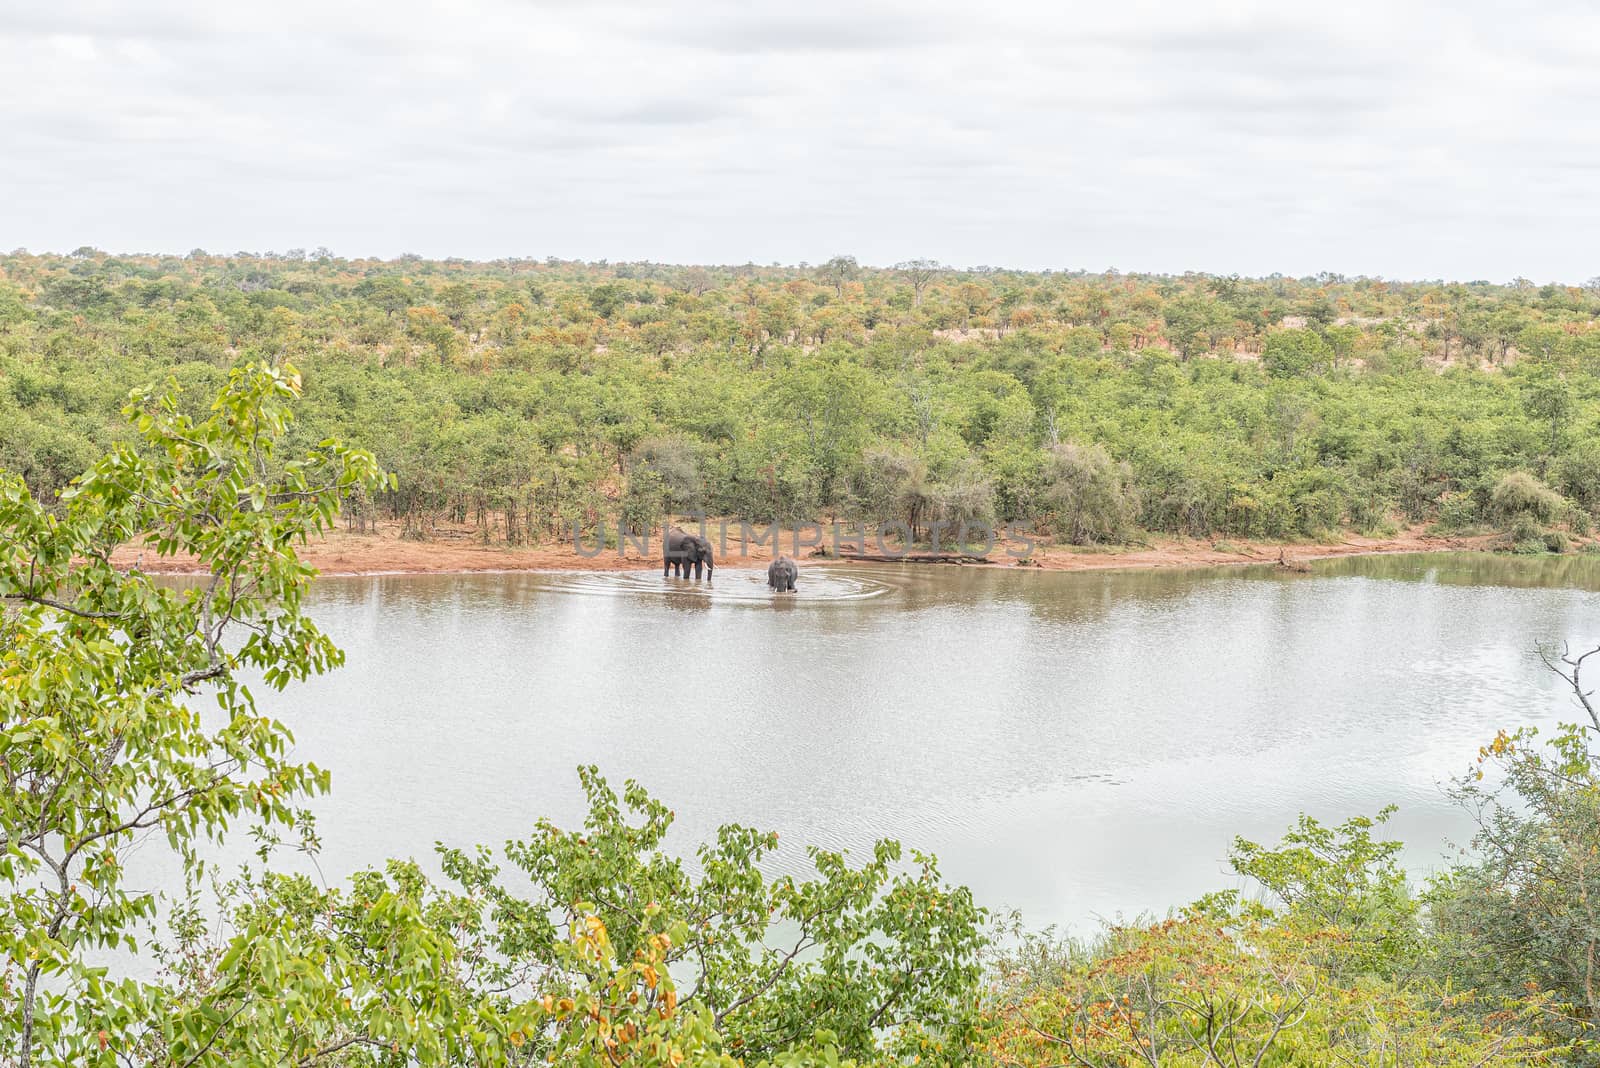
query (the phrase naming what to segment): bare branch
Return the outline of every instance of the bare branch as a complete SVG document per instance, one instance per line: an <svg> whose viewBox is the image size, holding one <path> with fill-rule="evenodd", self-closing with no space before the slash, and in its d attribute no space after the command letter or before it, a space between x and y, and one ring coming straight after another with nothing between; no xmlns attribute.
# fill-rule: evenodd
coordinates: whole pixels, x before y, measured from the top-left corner
<svg viewBox="0 0 1600 1068"><path fill-rule="evenodd" d="M1552 647L1542 643L1536 646L1537 654L1546 667L1567 682L1577 700L1590 718L1593 730L1600 732L1600 714L1591 700L1594 690L1585 690L1581 681L1581 674L1584 663L1588 658L1600 653L1600 645L1575 657L1571 653L1569 645L1564 640L1558 655Z"/></svg>
<svg viewBox="0 0 1600 1068"><path fill-rule="evenodd" d="M37 604L83 618L92 619L113 620L122 618L122 613L85 611L51 598L26 593L0 594L0 599L13 600Z"/></svg>

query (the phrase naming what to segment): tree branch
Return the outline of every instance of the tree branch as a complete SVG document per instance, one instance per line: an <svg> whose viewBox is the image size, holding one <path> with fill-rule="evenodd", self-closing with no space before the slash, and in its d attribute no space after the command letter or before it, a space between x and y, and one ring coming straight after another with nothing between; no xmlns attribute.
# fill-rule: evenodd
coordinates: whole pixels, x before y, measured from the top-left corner
<svg viewBox="0 0 1600 1068"><path fill-rule="evenodd" d="M1581 672L1585 661L1600 652L1600 645L1573 658L1568 644L1564 640L1558 657L1552 647L1542 644L1536 646L1537 653L1546 667L1567 682L1577 700L1590 718L1593 730L1600 733L1600 713L1590 699L1594 695L1594 690L1584 691L1581 681Z"/></svg>
<svg viewBox="0 0 1600 1068"><path fill-rule="evenodd" d="M41 605L79 617L89 619L114 620L123 618L123 613L85 611L54 599L28 593L13 593L0 595L0 599L13 600Z"/></svg>

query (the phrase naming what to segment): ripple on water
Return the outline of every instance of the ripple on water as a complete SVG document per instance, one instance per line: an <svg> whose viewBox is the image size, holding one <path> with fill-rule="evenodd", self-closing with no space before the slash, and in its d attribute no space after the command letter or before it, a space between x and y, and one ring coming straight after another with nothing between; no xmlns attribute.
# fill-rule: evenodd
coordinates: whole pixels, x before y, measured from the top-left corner
<svg viewBox="0 0 1600 1068"><path fill-rule="evenodd" d="M835 572L822 568L806 568L801 574L796 593L778 595L767 587L765 569L717 568L713 580L699 580L665 577L656 572L572 572L546 573L539 585L542 591L606 597L692 598L701 604L758 605L781 602L795 607L867 600L885 595L894 588L890 584L863 575Z"/></svg>

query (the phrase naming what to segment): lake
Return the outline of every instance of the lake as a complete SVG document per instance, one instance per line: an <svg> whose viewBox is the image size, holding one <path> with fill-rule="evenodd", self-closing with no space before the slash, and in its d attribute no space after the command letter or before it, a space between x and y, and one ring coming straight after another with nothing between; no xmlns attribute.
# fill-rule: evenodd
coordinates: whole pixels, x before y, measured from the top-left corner
<svg viewBox="0 0 1600 1068"><path fill-rule="evenodd" d="M784 866L800 870L804 842L859 851L880 835L938 854L947 877L970 885L984 905L1020 908L1028 922L1086 929L1098 919L1165 909L1238 882L1225 863L1233 835L1274 840L1301 810L1329 820L1401 806L1393 825L1417 874L1439 864L1471 829L1441 790L1498 728L1576 718L1559 682L1530 655L1536 640L1600 641L1600 559L1436 555L1343 558L1302 576L1265 569L1068 573L930 566L804 569L797 596L773 599L758 572L722 567L710 585L640 573L329 578L319 583L312 612L349 654L345 668L261 703L294 727L298 755L333 770L333 792L316 803L329 877L392 855L426 855L435 839L458 845L524 836L541 814L572 825L584 812L574 767L595 762L617 784L634 777L677 810L676 842L686 852L722 821L780 831Z"/></svg>

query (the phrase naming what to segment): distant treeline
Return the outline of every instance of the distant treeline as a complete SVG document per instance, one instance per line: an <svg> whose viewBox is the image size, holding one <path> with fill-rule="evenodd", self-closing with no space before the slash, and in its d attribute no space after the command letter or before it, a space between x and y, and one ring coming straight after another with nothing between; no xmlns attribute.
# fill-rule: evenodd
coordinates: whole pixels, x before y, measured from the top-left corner
<svg viewBox="0 0 1600 1068"><path fill-rule="evenodd" d="M373 451L398 482L378 499L349 502L353 523L390 516L421 538L443 519L476 523L487 540L522 543L619 516L640 525L683 511L785 521L844 516L865 522L1036 521L1071 543L1124 540L1143 531L1279 539L1432 521L1456 529L1493 524L1526 544L1559 543L1558 527L1585 532L1600 506L1600 280L1587 286L1406 283L1328 275L1297 279L958 270L922 260L876 270L839 256L818 267L693 267L551 261L349 260L322 254L116 256L85 248L66 256L14 253L0 258L0 462L49 496L127 430L118 410L130 388L175 379L197 406L246 358L290 359L305 375L295 445L333 435Z"/></svg>

